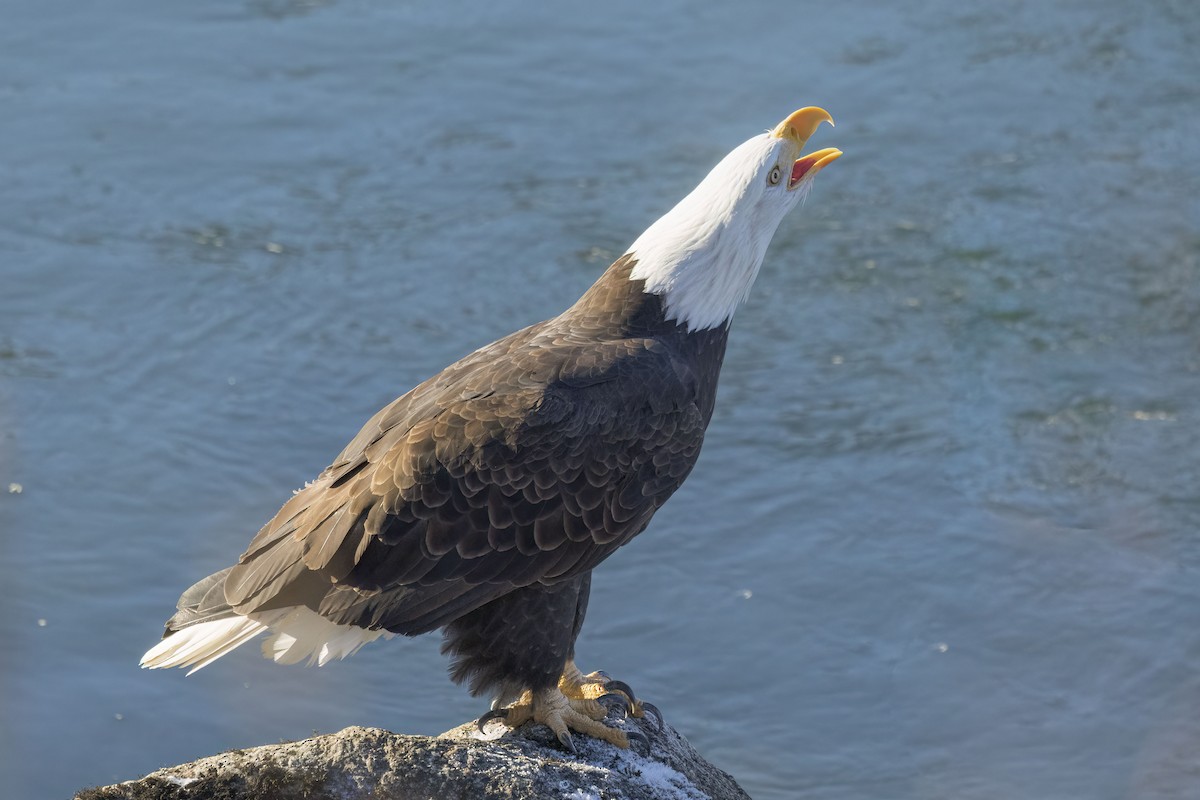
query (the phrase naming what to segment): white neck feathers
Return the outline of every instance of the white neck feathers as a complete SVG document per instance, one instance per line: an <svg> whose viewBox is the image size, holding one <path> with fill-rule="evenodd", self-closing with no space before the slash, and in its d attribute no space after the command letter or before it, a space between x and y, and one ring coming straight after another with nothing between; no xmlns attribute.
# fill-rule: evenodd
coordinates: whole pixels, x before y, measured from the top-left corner
<svg viewBox="0 0 1200 800"><path fill-rule="evenodd" d="M689 330L704 330L729 323L738 305L747 298L777 225L800 198L802 191L786 192L782 186L768 186L766 177L778 157L778 140L765 133L744 143L723 159L693 191L643 233L627 250L637 261L629 278L645 281L644 292L663 296L667 318L688 326Z"/></svg>

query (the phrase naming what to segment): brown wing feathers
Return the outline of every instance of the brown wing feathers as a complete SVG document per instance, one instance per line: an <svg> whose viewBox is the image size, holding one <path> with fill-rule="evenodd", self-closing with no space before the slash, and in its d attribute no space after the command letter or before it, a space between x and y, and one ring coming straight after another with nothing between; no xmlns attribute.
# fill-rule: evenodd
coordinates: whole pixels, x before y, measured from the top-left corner
<svg viewBox="0 0 1200 800"><path fill-rule="evenodd" d="M680 483L697 455L706 419L653 342L554 348L555 341L520 351L518 357L496 360L492 349L511 356L515 345L504 339L429 380L376 415L327 471L293 498L259 534L226 581L226 598L241 613L278 606L283 597L299 601L334 621L415 634L437 627L519 586L564 579L591 568L644 527L655 510ZM536 326L508 339L537 334Z"/></svg>

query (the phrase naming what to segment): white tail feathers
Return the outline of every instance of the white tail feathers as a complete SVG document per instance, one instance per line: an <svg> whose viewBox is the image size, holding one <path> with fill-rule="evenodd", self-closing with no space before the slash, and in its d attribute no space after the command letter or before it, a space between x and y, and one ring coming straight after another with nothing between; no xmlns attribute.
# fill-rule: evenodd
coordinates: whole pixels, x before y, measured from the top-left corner
<svg viewBox="0 0 1200 800"><path fill-rule="evenodd" d="M144 668L192 667L190 674L223 656L260 634L269 630L275 633L264 642L263 655L280 663L293 664L307 659L308 664L324 665L335 658L343 658L357 651L362 645L381 637L391 638L394 634L381 630L370 630L354 626L337 624L304 607L293 607L248 617L240 616L195 624L171 634L145 653L139 664Z"/></svg>
<svg viewBox="0 0 1200 800"><path fill-rule="evenodd" d="M263 655L279 663L294 664L306 659L308 664L323 666L333 659L340 659L352 654L365 644L383 636L389 638L395 634L382 630L370 630L354 626L336 624L305 607L296 607L287 611L286 616L270 626L275 633L263 643Z"/></svg>
<svg viewBox="0 0 1200 800"><path fill-rule="evenodd" d="M159 668L193 666L188 674L203 667L268 629L266 624L246 617L239 616L230 618L200 623L186 627L165 638L143 655L140 664L143 668Z"/></svg>

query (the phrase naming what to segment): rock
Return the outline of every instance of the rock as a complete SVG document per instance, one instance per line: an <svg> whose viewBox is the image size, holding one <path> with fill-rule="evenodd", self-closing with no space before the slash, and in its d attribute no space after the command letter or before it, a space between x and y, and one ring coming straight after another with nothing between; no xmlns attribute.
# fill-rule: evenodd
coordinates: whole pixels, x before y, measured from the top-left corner
<svg viewBox="0 0 1200 800"><path fill-rule="evenodd" d="M435 737L394 734L380 729L355 727L301 741L236 750L155 772L138 780L78 792L76 800L328 800L515 800L528 798L574 800L748 800L748 796L729 775L705 761L684 738L667 725L660 731L653 719L628 719L622 724L628 729L635 725L649 739L649 747L637 744L625 751L583 735L575 735L576 756L564 751L547 728L533 724L509 733L497 722L488 727L489 738L478 733L473 721Z"/></svg>

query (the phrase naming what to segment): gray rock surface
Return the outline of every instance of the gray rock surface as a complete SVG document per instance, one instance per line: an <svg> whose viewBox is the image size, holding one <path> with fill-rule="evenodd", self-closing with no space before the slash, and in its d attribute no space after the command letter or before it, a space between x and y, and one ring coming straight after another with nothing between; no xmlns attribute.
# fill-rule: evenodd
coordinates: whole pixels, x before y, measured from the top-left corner
<svg viewBox="0 0 1200 800"><path fill-rule="evenodd" d="M488 727L488 739L478 734L472 722L435 737L394 734L380 729L354 727L300 741L231 751L162 770L133 781L80 791L75 800L281 800L290 798L352 800L516 800L520 798L583 800L748 800L748 796L730 776L708 763L669 725L659 731L654 720L626 719L622 725L641 729L650 744L626 751L582 735L575 736L576 756L564 751L546 727L532 724L511 733L495 722Z"/></svg>

